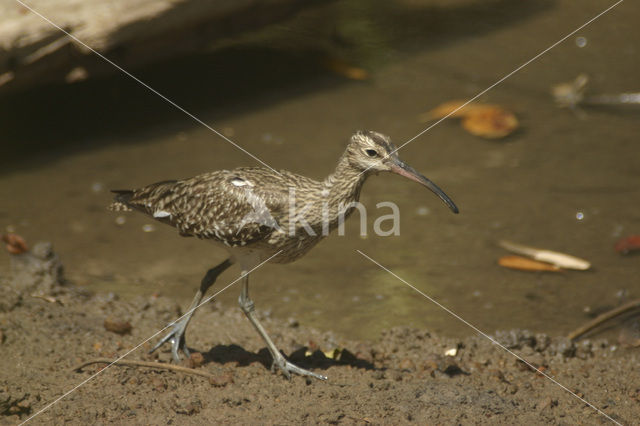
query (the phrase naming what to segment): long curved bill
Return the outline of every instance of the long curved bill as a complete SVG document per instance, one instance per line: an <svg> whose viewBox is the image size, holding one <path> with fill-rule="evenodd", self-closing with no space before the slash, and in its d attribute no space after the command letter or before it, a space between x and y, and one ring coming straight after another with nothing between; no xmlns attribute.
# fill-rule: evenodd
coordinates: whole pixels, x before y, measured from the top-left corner
<svg viewBox="0 0 640 426"><path fill-rule="evenodd" d="M409 165L398 159L393 159L389 164L392 172L405 177L421 184L429 189L434 193L450 208L453 213L459 213L459 210L453 201L434 183L418 172Z"/></svg>

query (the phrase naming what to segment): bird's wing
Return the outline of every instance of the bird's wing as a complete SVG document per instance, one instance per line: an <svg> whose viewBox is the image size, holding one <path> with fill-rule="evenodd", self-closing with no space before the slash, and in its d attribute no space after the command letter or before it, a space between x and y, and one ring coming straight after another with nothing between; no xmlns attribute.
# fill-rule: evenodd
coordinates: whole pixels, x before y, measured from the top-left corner
<svg viewBox="0 0 640 426"><path fill-rule="evenodd" d="M114 191L117 195L110 209L115 210L135 209L143 212L160 221L176 227L181 235L218 240L230 246L239 246L267 239L272 232L277 229L288 208L288 192L287 185L280 182L281 178L267 170L259 168L245 168L230 171L226 170L204 174L186 180L159 182L140 189L128 191Z"/></svg>

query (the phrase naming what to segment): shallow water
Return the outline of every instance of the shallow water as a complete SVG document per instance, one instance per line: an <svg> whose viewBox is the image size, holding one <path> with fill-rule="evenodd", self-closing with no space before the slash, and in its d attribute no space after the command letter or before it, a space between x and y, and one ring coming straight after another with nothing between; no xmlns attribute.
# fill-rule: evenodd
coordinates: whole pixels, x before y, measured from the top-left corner
<svg viewBox="0 0 640 426"><path fill-rule="evenodd" d="M357 338L370 338L393 325L410 325L452 335L473 334L473 330L358 253L358 249L483 331L516 327L556 334L567 332L588 319L586 312L618 305L621 293L634 298L640 295L639 256L622 257L613 251L613 243L622 236L640 233L640 159L638 143L640 109L590 108L578 114L554 106L549 87L587 72L594 94L638 91L638 5L626 1L485 94L481 99L515 110L523 126L505 140L487 141L467 134L455 121L443 122L403 148L400 156L443 188L461 208L455 216L426 189L393 175L374 176L365 185L361 200L369 210L367 238L359 237L357 216L347 223L347 236L332 235L303 259L287 266L267 265L254 273L251 289L258 309ZM443 102L474 96L612 4L600 1L490 2L426 2L407 0L394 3L342 2L305 12L293 20L253 35L226 41L213 52L136 71L136 75L270 165L319 178L330 172L352 131L366 127L391 135L398 146L427 127L417 116ZM125 215L125 224L116 224L117 214L106 211L110 188L136 187L160 180L190 176L210 170L257 164L249 156L120 74L107 80L46 88L1 99L0 224L31 240L52 240L72 280L95 290L113 291L127 297L157 292L176 296L186 308L205 270L225 258L225 252L195 239L179 238L174 230L156 222L151 233L142 229L153 220L134 214ZM502 269L495 262L505 252L495 244L500 238L565 252L591 260L593 271L556 274L523 273ZM387 212L374 207L381 201L397 202L401 212L401 236L377 237L372 232L374 219ZM352 81L323 68L324 57L338 58L370 71L369 81ZM240 289L237 285L218 297L225 304L234 304ZM236 269L224 273L216 287L221 288L236 278ZM0 256L0 272L8 269L7 256ZM579 48L576 37L585 37L587 44Z"/></svg>

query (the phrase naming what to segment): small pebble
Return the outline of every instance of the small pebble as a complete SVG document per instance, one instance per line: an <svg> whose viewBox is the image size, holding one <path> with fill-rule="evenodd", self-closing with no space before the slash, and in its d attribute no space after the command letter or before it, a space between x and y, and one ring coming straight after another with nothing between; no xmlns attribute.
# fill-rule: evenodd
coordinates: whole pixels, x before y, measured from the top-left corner
<svg viewBox="0 0 640 426"><path fill-rule="evenodd" d="M123 321L109 317L104 320L104 326L106 330L122 335L130 333L132 329L132 325L127 321Z"/></svg>
<svg viewBox="0 0 640 426"><path fill-rule="evenodd" d="M457 355L458 349L456 348L453 348L446 350L444 354L447 356L453 357Z"/></svg>
<svg viewBox="0 0 640 426"><path fill-rule="evenodd" d="M189 358L187 362L189 368L197 368L203 365L205 360L203 354L198 352L193 352L195 353L191 353Z"/></svg>
<svg viewBox="0 0 640 426"><path fill-rule="evenodd" d="M575 42L577 47L582 48L584 48L587 44L587 40L586 38L582 36L577 36Z"/></svg>
<svg viewBox="0 0 640 426"><path fill-rule="evenodd" d="M161 392L167 389L168 387L167 383L159 377L155 377L150 380L155 390Z"/></svg>
<svg viewBox="0 0 640 426"><path fill-rule="evenodd" d="M115 218L115 222L116 224L121 226L125 224L126 222L126 218L123 216L118 216Z"/></svg>
<svg viewBox="0 0 640 426"><path fill-rule="evenodd" d="M232 374L230 373L226 373L209 379L210 384L216 387L223 387L229 384L235 383L234 382L234 378Z"/></svg>

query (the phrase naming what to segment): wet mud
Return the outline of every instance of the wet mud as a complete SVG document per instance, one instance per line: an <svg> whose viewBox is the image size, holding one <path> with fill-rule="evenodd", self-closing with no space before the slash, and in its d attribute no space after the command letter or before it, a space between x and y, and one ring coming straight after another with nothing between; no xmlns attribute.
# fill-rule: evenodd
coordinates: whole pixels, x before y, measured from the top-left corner
<svg viewBox="0 0 640 426"><path fill-rule="evenodd" d="M268 351L239 309L229 309L214 301L199 308L188 330L188 345L193 354L181 364L209 376L205 377L162 369L172 359L168 346L153 354L148 353L163 326L179 316L181 307L174 301L158 295L122 300L115 294L91 293L66 280L52 250L43 259L28 253L12 256L13 273L1 276L0 347L4 360L0 369L0 424L15 424L33 417L30 424L198 424L209 423L312 424L517 424L601 424L610 420L578 398L583 398L620 423L632 424L640 413L639 361L637 349L602 340L584 340L572 343L569 339L517 330L498 332L493 337L513 353L509 353L484 337L450 338L422 329L398 327L383 332L373 341L348 340L337 334L315 330L293 318L286 321L262 314L261 319L277 345L294 363L330 377L326 382L297 376L290 379L271 372ZM99 358L115 359L129 352L125 359L157 363L158 368L95 364L76 369L78 365ZM576 395L573 395L542 374L552 377Z"/></svg>

